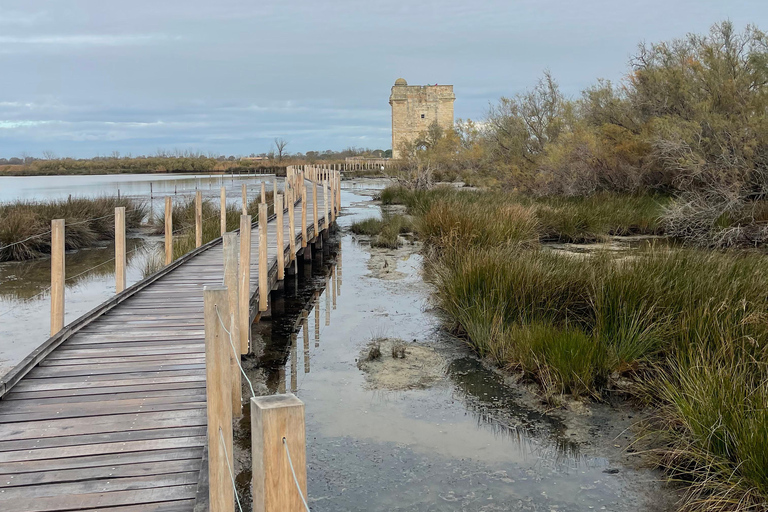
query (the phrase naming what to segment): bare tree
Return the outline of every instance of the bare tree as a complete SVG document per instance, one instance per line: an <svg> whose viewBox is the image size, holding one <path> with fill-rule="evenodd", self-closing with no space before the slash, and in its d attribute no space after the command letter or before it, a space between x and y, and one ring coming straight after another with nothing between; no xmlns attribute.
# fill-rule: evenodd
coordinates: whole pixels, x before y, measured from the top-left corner
<svg viewBox="0 0 768 512"><path fill-rule="evenodd" d="M46 160L52 160L56 159L56 155L55 154L52 150L46 150L42 152L43 158Z"/></svg>
<svg viewBox="0 0 768 512"><path fill-rule="evenodd" d="M278 158L278 162L281 162L285 151L284 152L285 148L289 142L281 138L274 138L274 145L275 149Z"/></svg>

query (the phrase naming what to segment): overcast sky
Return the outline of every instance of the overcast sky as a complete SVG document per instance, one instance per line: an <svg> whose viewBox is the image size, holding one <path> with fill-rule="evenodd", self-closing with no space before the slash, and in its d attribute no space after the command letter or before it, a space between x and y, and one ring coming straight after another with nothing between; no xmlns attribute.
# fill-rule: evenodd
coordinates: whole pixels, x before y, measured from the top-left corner
<svg viewBox="0 0 768 512"><path fill-rule="evenodd" d="M355 147L390 148L391 142L388 96L395 79L402 76L411 84L454 84L456 118L482 119L490 102L528 89L547 67L567 94L575 96L599 77L620 81L639 42L664 40L704 31L715 22L730 18L740 30L750 22L768 30L768 0L333 0L0 0L0 157L26 153L39 157L47 149L61 156L87 157L119 151L136 155L177 148L229 154L265 153L276 136L288 140L290 152Z"/></svg>

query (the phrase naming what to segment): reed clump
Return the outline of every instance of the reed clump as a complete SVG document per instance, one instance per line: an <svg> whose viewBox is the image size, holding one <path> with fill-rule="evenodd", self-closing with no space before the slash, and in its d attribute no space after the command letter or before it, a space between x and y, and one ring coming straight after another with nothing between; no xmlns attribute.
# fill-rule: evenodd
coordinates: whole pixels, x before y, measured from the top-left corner
<svg viewBox="0 0 768 512"><path fill-rule="evenodd" d="M50 228L52 219L65 219L65 244L67 249L77 249L91 246L100 241L112 240L114 236L114 211L116 207L126 207L126 229L135 229L139 227L149 212L146 202L130 198L104 197L95 198L73 198L41 202L23 201L0 204L0 261L16 261L32 259L51 253L51 241Z"/></svg>
<svg viewBox="0 0 768 512"><path fill-rule="evenodd" d="M411 218L404 215L398 214L384 213L381 219L375 218L370 218L354 222L349 229L354 233L371 237L371 246L376 247L395 249L402 245L401 235L413 232L413 224Z"/></svg>

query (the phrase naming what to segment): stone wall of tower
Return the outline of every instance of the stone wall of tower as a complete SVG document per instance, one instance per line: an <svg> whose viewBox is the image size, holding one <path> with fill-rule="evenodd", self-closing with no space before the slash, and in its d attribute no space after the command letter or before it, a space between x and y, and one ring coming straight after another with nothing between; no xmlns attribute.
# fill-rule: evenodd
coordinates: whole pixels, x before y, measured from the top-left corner
<svg viewBox="0 0 768 512"><path fill-rule="evenodd" d="M392 108L392 142L393 158L399 158L401 146L405 143L412 142L434 122L444 129L448 129L452 127L454 119L454 105L455 97L452 85L409 86L401 78L392 88L390 99L390 104Z"/></svg>

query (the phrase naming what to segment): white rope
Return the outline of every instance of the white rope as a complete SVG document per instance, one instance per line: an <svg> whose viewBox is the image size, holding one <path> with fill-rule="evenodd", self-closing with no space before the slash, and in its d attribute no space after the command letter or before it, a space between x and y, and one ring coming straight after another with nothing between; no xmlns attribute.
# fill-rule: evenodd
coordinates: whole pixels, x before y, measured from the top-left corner
<svg viewBox="0 0 768 512"><path fill-rule="evenodd" d="M240 354L235 348L232 338L231 332L227 329L220 315L217 305L214 305L219 320L222 327L229 336L230 344L232 348L236 361L241 372L248 383L253 397L255 398L256 396L251 382L240 363Z"/></svg>
<svg viewBox="0 0 768 512"><path fill-rule="evenodd" d="M244 512L243 511L236 488L235 480L229 460L224 439L223 434L221 427L219 427L219 431L222 447L224 452L228 470L231 478L234 493L238 508L240 512Z"/></svg>
<svg viewBox="0 0 768 512"><path fill-rule="evenodd" d="M289 464L293 477L297 490L300 496L304 506L307 512L310 512L310 509L304 496L297 478L292 461L286 439L284 436L282 440L287 456Z"/></svg>

